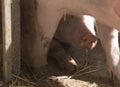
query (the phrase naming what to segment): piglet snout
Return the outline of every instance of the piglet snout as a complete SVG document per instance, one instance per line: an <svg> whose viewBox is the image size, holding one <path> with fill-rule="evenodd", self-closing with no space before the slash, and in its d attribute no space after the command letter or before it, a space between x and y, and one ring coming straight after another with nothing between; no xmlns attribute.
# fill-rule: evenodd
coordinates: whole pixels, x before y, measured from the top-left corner
<svg viewBox="0 0 120 87"><path fill-rule="evenodd" d="M82 48L85 48L92 49L96 46L97 42L97 38L93 35L87 35L83 37L82 42L81 44L80 44Z"/></svg>

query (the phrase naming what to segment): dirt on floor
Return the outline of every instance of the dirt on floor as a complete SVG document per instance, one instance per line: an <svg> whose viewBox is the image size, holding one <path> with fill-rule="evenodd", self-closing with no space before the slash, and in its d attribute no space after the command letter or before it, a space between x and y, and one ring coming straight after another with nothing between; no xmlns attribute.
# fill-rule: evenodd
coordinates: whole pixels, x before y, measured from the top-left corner
<svg viewBox="0 0 120 87"><path fill-rule="evenodd" d="M55 60L53 60L49 59L48 62L49 62L48 67L48 73L44 74L37 75L33 73L32 69L28 68L28 67L24 61L22 61L22 68L21 75L19 76L14 75L12 76L16 78L15 79L9 83L9 86L9 87L114 87L113 84L113 82L110 73L108 71L106 63L105 55L100 43L98 43L96 47L92 50L80 49L81 50L72 49L71 47L70 51L71 55L78 61L81 66L81 69L77 71L72 73L66 72L60 69ZM3 84L2 79L0 82L0 87L2 87ZM4 85L3 87L5 87L6 86ZM6 87L8 87L8 84L7 86Z"/></svg>

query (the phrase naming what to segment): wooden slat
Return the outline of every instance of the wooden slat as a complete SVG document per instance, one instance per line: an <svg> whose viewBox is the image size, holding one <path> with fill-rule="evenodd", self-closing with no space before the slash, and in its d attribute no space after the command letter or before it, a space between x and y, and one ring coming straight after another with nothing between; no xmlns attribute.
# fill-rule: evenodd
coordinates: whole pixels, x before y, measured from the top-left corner
<svg viewBox="0 0 120 87"><path fill-rule="evenodd" d="M3 70L5 81L9 81L11 79L12 71L12 57L11 59L12 53L11 49L12 39L12 33L11 35L12 31L12 28L11 23L12 25L11 18L11 0L2 0L2 27L3 37L2 35L3 39Z"/></svg>
<svg viewBox="0 0 120 87"><path fill-rule="evenodd" d="M2 17L1 6L1 1L3 0L0 0L0 62L0 66L2 66L2 20L1 19L2 19L1 15Z"/></svg>
<svg viewBox="0 0 120 87"><path fill-rule="evenodd" d="M19 7L19 0L2 0L2 24L3 40L3 70L5 81L9 81L12 77L12 73L17 74L21 73L20 72L20 22Z"/></svg>
<svg viewBox="0 0 120 87"><path fill-rule="evenodd" d="M12 60L13 66L13 73L17 75L20 74L20 0L12 0L12 54L13 62Z"/></svg>

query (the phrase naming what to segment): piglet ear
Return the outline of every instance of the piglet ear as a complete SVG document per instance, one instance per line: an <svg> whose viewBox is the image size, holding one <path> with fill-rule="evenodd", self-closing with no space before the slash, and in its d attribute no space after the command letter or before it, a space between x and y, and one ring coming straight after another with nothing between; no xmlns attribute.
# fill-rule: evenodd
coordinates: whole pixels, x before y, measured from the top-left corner
<svg viewBox="0 0 120 87"><path fill-rule="evenodd" d="M115 3L113 8L116 14L120 17L120 0L117 0Z"/></svg>

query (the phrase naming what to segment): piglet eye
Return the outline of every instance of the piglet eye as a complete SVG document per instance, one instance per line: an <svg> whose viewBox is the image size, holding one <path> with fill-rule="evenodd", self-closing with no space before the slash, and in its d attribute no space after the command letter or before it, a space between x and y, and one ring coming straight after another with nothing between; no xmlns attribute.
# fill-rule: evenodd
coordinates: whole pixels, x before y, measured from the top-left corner
<svg viewBox="0 0 120 87"><path fill-rule="evenodd" d="M85 38L84 37L83 42L86 42L88 40Z"/></svg>

